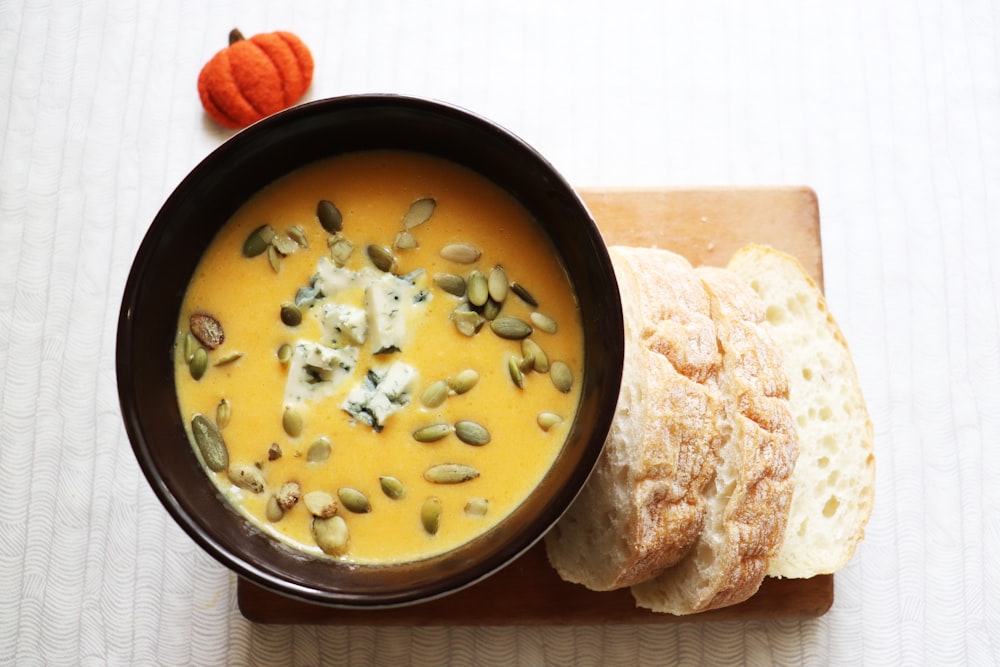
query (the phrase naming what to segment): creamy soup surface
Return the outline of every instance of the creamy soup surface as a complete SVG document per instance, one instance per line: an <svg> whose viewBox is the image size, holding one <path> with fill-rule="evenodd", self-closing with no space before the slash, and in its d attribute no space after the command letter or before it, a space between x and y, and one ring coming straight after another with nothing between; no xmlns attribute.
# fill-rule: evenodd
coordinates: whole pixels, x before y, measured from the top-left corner
<svg viewBox="0 0 1000 667"><path fill-rule="evenodd" d="M559 452L577 411L583 368L583 343L576 297L550 243L515 199L477 174L449 162L421 154L381 151L350 154L311 164L266 187L239 210L212 241L190 283L180 313L175 354L178 401L193 443L209 474L229 501L261 530L304 552L364 564L412 561L450 550L492 528L520 504L545 474ZM503 298L479 305L482 281L474 272L483 274L489 292ZM339 213L342 227L338 233L331 206ZM469 289L461 290L454 275L468 281ZM217 461L220 440L227 460ZM318 202L327 204L321 225Z"/></svg>

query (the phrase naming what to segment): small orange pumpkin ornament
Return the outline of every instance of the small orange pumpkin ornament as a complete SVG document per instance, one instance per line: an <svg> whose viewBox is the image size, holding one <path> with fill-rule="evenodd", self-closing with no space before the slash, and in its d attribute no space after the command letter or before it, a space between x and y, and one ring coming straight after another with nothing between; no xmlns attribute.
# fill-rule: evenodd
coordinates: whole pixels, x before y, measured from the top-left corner
<svg viewBox="0 0 1000 667"><path fill-rule="evenodd" d="M310 51L296 34L283 31L264 33L245 39L238 29L233 29L229 36L229 46L218 52L201 70L198 81L198 89L202 104L209 116L221 125L231 128L241 128L296 103L309 87L313 75L314 63Z"/></svg>

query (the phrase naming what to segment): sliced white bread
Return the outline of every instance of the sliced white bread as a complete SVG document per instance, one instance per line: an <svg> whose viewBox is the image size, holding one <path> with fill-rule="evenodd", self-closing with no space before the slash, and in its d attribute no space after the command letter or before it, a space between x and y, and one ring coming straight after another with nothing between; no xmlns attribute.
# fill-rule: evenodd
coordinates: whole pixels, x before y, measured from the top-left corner
<svg viewBox="0 0 1000 667"><path fill-rule="evenodd" d="M848 346L818 287L795 258L766 246L751 245L736 252L727 267L750 285L766 306L766 317L783 352L785 372L790 382L789 398L799 434L800 454L793 476L795 490L792 497L790 517L781 548L768 566L769 576L802 578L834 572L849 563L863 534L873 506L875 466L873 447L873 428Z"/></svg>
<svg viewBox="0 0 1000 667"><path fill-rule="evenodd" d="M669 251L614 247L611 252L622 295L626 332L625 370L616 415L602 456L584 490L545 540L549 560L562 578L598 591L620 588L648 579L684 556L701 532L705 508L701 490L713 473L721 443L722 401L715 378L721 363L708 296L687 260Z"/></svg>
<svg viewBox="0 0 1000 667"><path fill-rule="evenodd" d="M726 408L719 421L725 439L714 475L701 493L706 509L705 520L696 544L681 561L651 579L631 587L638 606L676 615L695 613L742 602L757 591L767 571L767 564L781 543L792 495L791 478L797 450L795 425L788 407L788 385L782 366L781 353L764 320L765 309L758 297L734 274L723 269L697 269L709 298L722 358L722 370L711 382L717 383Z"/></svg>

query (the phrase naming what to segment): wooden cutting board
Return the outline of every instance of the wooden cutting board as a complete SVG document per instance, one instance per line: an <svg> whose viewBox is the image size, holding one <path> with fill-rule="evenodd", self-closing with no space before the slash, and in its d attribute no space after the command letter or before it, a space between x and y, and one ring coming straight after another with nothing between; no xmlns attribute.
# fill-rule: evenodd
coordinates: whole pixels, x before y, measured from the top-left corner
<svg viewBox="0 0 1000 667"><path fill-rule="evenodd" d="M767 579L752 598L738 605L691 616L677 617L637 608L628 589L600 593L562 581L547 562L543 546L539 544L499 573L463 591L436 601L396 609L369 611L349 611L300 602L269 591L240 578L236 597L243 616L254 622L280 624L389 625L585 625L618 623L649 624L730 619L805 618L823 615L833 604L834 586L833 574L802 580ZM818 206L815 193L807 188L764 188L718 189L615 189L582 189L582 194L608 244L661 247L683 254L695 265L725 265L732 253L746 243L766 243L796 256L822 288L823 278Z"/></svg>

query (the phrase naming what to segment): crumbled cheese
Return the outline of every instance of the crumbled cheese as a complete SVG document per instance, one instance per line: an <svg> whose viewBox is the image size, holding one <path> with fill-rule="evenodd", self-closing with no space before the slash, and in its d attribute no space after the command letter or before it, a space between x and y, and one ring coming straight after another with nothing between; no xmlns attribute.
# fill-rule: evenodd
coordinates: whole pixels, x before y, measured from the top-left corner
<svg viewBox="0 0 1000 667"><path fill-rule="evenodd" d="M346 412L360 422L368 425L377 431L381 431L388 416L410 403L410 389L417 375L417 371L410 365L397 361L387 366L369 370L364 379L353 387L341 407Z"/></svg>
<svg viewBox="0 0 1000 667"><path fill-rule="evenodd" d="M333 348L308 340L300 340L295 344L291 360L285 393L285 404L289 405L307 400L314 400L331 395L336 388L352 377L358 362L359 348L352 346Z"/></svg>
<svg viewBox="0 0 1000 667"><path fill-rule="evenodd" d="M368 322L364 308L338 303L327 303L322 305L321 314L321 321L325 331L325 337L334 344L339 344L346 339L349 344L363 345L366 341L368 329Z"/></svg>

